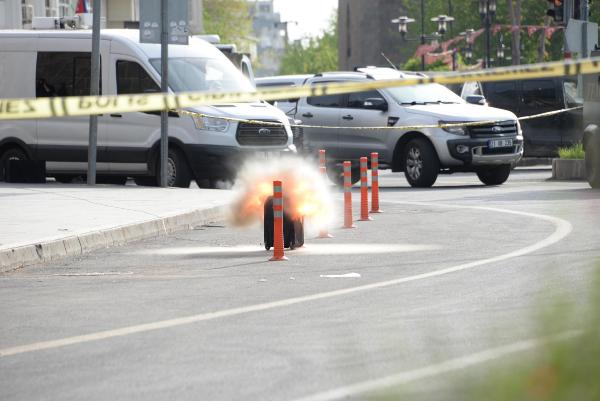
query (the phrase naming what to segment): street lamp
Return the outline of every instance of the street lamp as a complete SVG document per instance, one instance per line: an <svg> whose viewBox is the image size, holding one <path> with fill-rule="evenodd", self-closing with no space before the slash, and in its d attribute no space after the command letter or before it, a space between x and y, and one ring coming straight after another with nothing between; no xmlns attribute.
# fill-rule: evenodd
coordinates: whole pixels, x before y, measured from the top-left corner
<svg viewBox="0 0 600 401"><path fill-rule="evenodd" d="M503 38L502 33L499 38L499 42L497 50L497 58L499 64L505 57L505 46L503 42Z"/></svg>
<svg viewBox="0 0 600 401"><path fill-rule="evenodd" d="M484 25L486 36L486 57L485 68L490 68L490 32L491 24L496 13L496 0L479 0L479 13L481 18Z"/></svg>
<svg viewBox="0 0 600 401"><path fill-rule="evenodd" d="M447 26L448 22L450 22L454 20L454 18L446 15L437 15L439 16L429 19L433 22L437 22L438 26L437 32L441 35L445 34L447 31Z"/></svg>
<svg viewBox="0 0 600 401"><path fill-rule="evenodd" d="M465 58L470 62L473 56L473 50L471 37L474 33L474 29L466 29L465 31L460 33L459 35L465 37L466 47L463 49Z"/></svg>
<svg viewBox="0 0 600 401"><path fill-rule="evenodd" d="M401 16L391 20L391 22L398 25L398 29L401 34L402 40L406 41L413 40L418 40L416 39L406 38L408 31L408 24L414 22L414 19L406 16ZM455 18L445 15L439 15L430 21L437 22L438 26L437 34L442 35L447 32L447 23L453 21ZM425 28L425 9L424 0L421 0L421 33L419 39L422 46L428 40L434 40L438 38L434 35L428 36L424 34ZM425 56L424 53L421 57L423 72L425 69Z"/></svg>

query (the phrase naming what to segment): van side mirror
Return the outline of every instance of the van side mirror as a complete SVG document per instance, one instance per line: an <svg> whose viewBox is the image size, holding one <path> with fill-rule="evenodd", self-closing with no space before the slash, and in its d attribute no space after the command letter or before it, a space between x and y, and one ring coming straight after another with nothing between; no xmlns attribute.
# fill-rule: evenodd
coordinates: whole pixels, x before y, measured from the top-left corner
<svg viewBox="0 0 600 401"><path fill-rule="evenodd" d="M372 110L379 110L384 112L388 110L388 105L384 98L368 98L363 102L363 106L365 109Z"/></svg>
<svg viewBox="0 0 600 401"><path fill-rule="evenodd" d="M485 97L481 95L470 95L466 97L466 99L467 103L479 105L486 105L487 103Z"/></svg>

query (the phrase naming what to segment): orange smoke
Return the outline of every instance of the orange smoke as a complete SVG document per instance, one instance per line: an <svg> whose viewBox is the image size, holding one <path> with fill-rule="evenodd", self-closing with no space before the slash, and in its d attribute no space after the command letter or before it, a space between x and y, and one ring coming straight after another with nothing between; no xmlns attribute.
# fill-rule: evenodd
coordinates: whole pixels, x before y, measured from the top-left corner
<svg viewBox="0 0 600 401"><path fill-rule="evenodd" d="M283 184L284 212L295 219L302 217L311 218L320 226L329 223L332 212L332 202L326 181L320 174L316 166L310 164L298 157L287 157L283 159L257 160L247 162L240 171L234 188L239 194L232 206L231 211L232 222L239 226L247 225L263 220L264 204L267 198L273 195L273 180L281 180Z"/></svg>

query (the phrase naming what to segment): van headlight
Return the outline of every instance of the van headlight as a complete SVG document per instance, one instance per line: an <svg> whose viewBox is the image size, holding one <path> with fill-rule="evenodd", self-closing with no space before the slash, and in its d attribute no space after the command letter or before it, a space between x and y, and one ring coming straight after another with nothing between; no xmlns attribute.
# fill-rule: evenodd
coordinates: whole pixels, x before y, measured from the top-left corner
<svg viewBox="0 0 600 401"><path fill-rule="evenodd" d="M461 122L453 121L439 121L438 124L441 125L448 124L452 124L449 126L441 127L443 130L449 133L456 135L461 135L465 136L469 134L468 133L467 127L463 125L458 125L456 124L461 124Z"/></svg>
<svg viewBox="0 0 600 401"><path fill-rule="evenodd" d="M224 132L229 128L229 122L223 119L205 116L192 116L196 128L198 129L215 131Z"/></svg>

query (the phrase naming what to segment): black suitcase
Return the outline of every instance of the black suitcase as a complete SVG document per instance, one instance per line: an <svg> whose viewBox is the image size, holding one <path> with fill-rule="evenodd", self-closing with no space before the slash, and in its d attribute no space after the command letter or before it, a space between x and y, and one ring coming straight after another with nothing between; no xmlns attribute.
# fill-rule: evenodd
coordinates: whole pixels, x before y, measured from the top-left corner
<svg viewBox="0 0 600 401"><path fill-rule="evenodd" d="M9 183L46 183L46 168L45 161L33 160L7 160L5 168L5 180Z"/></svg>
<svg viewBox="0 0 600 401"><path fill-rule="evenodd" d="M284 212L283 224L284 240L284 248L295 249L303 246L304 244L303 219L294 220L287 214ZM273 201L272 197L270 197L265 201L264 210L264 241L265 249L268 250L273 247L274 237L274 224Z"/></svg>

